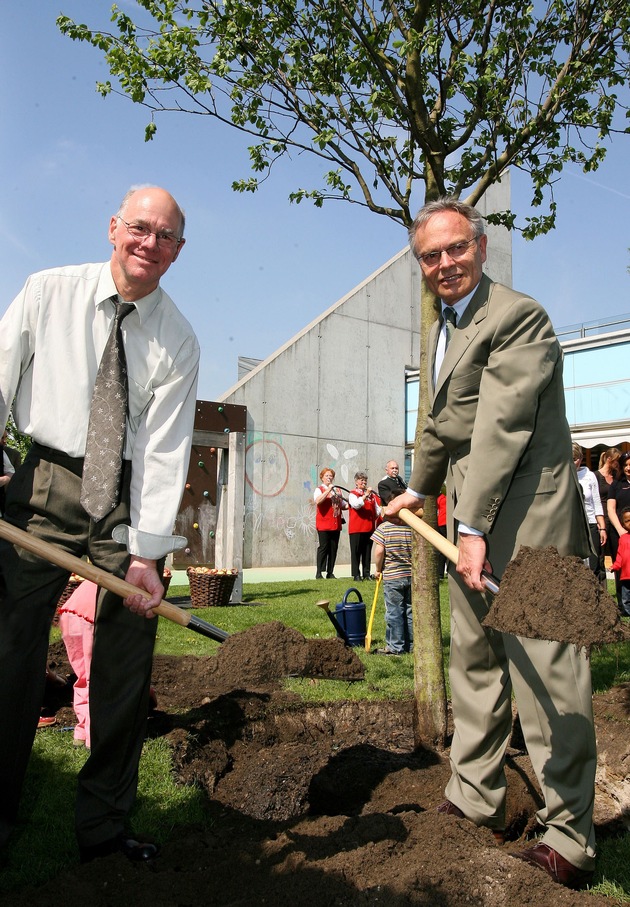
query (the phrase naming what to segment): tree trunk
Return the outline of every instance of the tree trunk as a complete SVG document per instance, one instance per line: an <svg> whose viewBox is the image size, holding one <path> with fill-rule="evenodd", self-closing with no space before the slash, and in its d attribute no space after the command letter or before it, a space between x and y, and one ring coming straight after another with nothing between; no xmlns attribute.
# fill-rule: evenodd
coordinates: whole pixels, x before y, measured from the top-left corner
<svg viewBox="0 0 630 907"><path fill-rule="evenodd" d="M412 562L412 602L414 633L414 686L415 708L414 734L416 746L444 748L447 734L447 705L440 617L439 581L437 575L437 562L435 549L423 538L416 535L414 539ZM436 316L435 298L423 282L421 308L420 341L419 396L418 414L415 438L415 456L418 456L420 440L430 407L426 363L427 335ZM436 503L435 498L426 498L423 518L435 528L437 522Z"/></svg>

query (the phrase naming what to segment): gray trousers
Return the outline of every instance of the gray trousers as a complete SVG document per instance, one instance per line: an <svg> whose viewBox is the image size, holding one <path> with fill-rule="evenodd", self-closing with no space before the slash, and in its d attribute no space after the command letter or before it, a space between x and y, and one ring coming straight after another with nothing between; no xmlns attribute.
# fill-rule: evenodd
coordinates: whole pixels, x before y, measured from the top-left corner
<svg viewBox="0 0 630 907"><path fill-rule="evenodd" d="M140 757L145 734L153 650L158 621L138 617L124 607L119 597L102 590L98 601L90 682L91 753L79 775L76 808L76 829L79 845L88 846L107 841L122 831L135 798ZM68 571L0 540L0 561L5 587L0 604L0 712L3 716L4 738L0 753L0 846L4 843L17 819L19 801L39 717L44 688L50 628L57 601L67 581ZM111 539L113 526L129 523L130 463L124 463L121 503L107 517L95 524L79 504L83 461L35 444L7 490L6 520L76 556L87 555L92 563L124 579L130 558L125 548Z"/></svg>
<svg viewBox="0 0 630 907"><path fill-rule="evenodd" d="M594 786L597 756L593 718L590 665L584 653L572 645L524 638L485 629L479 624L489 609L485 596L469 591L453 573L448 576L451 602L451 652L450 669L454 730L451 752L452 775L446 789L446 796L477 824L499 829L504 827L506 786L504 759L512 725L511 696L514 692L526 745L544 797L544 807L536 815L544 830L543 841L576 866L590 870L594 867L595 845L593 822Z"/></svg>

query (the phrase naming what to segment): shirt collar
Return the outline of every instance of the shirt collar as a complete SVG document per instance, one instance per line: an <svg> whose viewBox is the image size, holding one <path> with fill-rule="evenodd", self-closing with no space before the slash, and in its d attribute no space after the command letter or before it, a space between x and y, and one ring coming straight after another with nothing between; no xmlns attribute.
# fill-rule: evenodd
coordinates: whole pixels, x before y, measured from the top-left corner
<svg viewBox="0 0 630 907"><path fill-rule="evenodd" d="M459 324L460 320L476 291L478 287L478 284L469 294L454 304L446 303L441 299L441 316L444 321L444 309L447 307L454 309L457 315L457 323Z"/></svg>
<svg viewBox="0 0 630 907"><path fill-rule="evenodd" d="M110 263L106 263L103 268L100 275L94 301L96 307L101 306L113 296L119 295L111 272ZM147 319L161 300L162 296L162 291L159 285L156 289L146 296L133 302L138 314L139 319L141 323Z"/></svg>

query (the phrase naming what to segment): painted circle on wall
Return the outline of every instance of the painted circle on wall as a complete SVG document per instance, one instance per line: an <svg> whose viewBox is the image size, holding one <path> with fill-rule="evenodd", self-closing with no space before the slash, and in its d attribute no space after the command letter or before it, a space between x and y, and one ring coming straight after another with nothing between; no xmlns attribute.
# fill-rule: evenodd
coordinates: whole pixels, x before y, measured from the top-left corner
<svg viewBox="0 0 630 907"><path fill-rule="evenodd" d="M255 493L264 497L273 497L278 495L283 491L287 484L289 476L289 464L285 451L277 441L269 439L261 439L253 442L246 448L245 476L247 482Z"/></svg>

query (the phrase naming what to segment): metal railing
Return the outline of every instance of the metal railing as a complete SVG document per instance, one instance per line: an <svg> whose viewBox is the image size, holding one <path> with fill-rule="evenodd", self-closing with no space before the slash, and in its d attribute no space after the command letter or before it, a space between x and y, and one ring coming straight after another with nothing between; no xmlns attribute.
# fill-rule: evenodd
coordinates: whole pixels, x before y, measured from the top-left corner
<svg viewBox="0 0 630 907"><path fill-rule="evenodd" d="M580 339L621 330L630 330L630 314L611 317L606 319L589 322L567 326L556 330L556 335L561 342L576 339Z"/></svg>

